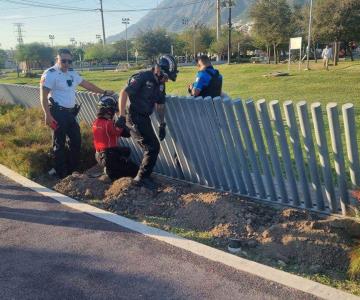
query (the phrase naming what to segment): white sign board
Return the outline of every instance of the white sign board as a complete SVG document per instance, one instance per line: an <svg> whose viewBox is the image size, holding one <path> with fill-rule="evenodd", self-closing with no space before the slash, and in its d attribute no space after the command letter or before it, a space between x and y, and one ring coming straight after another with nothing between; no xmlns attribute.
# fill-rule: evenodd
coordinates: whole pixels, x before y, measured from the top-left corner
<svg viewBox="0 0 360 300"><path fill-rule="evenodd" d="M294 38L291 38L290 41L290 50L294 50L301 49L302 41L302 37L298 37Z"/></svg>

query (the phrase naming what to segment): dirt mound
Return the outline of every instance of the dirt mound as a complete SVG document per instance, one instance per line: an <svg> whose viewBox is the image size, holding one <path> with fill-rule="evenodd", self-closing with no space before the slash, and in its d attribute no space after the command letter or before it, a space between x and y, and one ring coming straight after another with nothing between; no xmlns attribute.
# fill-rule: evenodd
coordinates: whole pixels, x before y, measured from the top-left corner
<svg viewBox="0 0 360 300"><path fill-rule="evenodd" d="M77 199L103 199L106 191L109 187L111 183L110 179L105 175L94 178L92 178L85 174L74 174L69 176L57 183L54 187L55 190L61 193Z"/></svg>
<svg viewBox="0 0 360 300"><path fill-rule="evenodd" d="M182 189L179 187L172 185L163 185L160 180L155 180L159 187L156 191L152 191L145 188L136 186L131 178L120 178L112 184L112 185L106 192L104 203L104 207L121 214L138 215L143 216L145 215L167 217L173 216L175 211L179 204L179 196L181 195Z"/></svg>
<svg viewBox="0 0 360 300"><path fill-rule="evenodd" d="M158 176L154 176L159 189L152 191L135 185L132 178L122 178L110 184L101 177L90 178L102 170L93 168L83 175L69 176L56 186L56 190L74 197L87 198L91 197L103 199L104 207L119 214L135 216L140 219L146 216L153 216L166 223L161 225L168 230L172 227L199 232L208 232L217 246L226 249L230 237L241 240L242 254L266 263L294 266L301 272L325 273L342 272L347 269L349 263L348 254L352 244L352 238L360 238L360 224L352 220L321 217L307 211L290 208L278 209L259 203L250 201L228 193L216 192L207 189Z"/></svg>

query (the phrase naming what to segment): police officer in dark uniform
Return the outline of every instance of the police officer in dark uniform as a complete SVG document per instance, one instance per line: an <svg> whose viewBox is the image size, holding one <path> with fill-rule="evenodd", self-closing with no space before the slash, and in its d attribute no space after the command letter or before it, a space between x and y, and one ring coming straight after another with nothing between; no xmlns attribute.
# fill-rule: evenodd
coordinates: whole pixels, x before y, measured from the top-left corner
<svg viewBox="0 0 360 300"><path fill-rule="evenodd" d="M165 110L165 83L168 79L175 81L178 73L175 59L170 55L164 55L160 58L158 63L154 65L152 69L133 75L129 80L127 85L124 89L120 91L119 112L119 117L115 125L123 129L126 125L125 110L128 97L130 102L127 118L127 124L129 127L132 138L140 145L144 152L144 156L137 175L134 179L137 184L151 189L155 189L156 185L150 177L157 160L160 149L159 141L153 129L150 118L155 106L158 114L160 124L158 135L161 142L166 136L166 124L164 120Z"/></svg>
<svg viewBox="0 0 360 300"><path fill-rule="evenodd" d="M85 80L75 71L70 66L72 63L72 57L71 52L67 49L59 49L58 51L56 64L44 72L41 78L40 85L40 98L45 117L45 123L53 129L53 149L55 161L55 172L51 172L60 178L64 177L76 170L80 157L81 139L80 128L76 119L79 108L75 103L76 91L76 87L79 85L84 88L95 93L104 94L112 94L112 91L104 91L93 84ZM65 158L66 146L66 138L68 136L69 156Z"/></svg>
<svg viewBox="0 0 360 300"><path fill-rule="evenodd" d="M200 96L204 98L209 96L213 98L221 95L222 91L222 86L223 78L219 71L213 68L210 60L207 55L201 55L197 60L197 65L200 71L197 73L196 80L193 84L190 85L188 90L191 95L196 97Z"/></svg>

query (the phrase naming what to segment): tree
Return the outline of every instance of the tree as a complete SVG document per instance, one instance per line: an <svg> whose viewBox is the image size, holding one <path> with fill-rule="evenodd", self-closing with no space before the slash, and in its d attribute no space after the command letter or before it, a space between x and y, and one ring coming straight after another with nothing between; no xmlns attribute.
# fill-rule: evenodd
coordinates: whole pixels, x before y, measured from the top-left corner
<svg viewBox="0 0 360 300"><path fill-rule="evenodd" d="M255 48L254 47L252 38L247 34L243 32L237 31L233 31L232 34L232 46L233 51L231 52L236 52L239 50L245 54L247 50ZM224 30L223 28L219 41L213 41L213 42L210 47L210 51L213 53L216 53L220 55L222 59L227 56L228 52L228 30L226 27ZM238 45L240 46L240 49L237 49Z"/></svg>
<svg viewBox="0 0 360 300"><path fill-rule="evenodd" d="M0 49L0 69L5 67L5 63L7 59L7 54L4 50Z"/></svg>
<svg viewBox="0 0 360 300"><path fill-rule="evenodd" d="M352 41L360 40L360 2L357 0L318 0L314 8L314 30L316 30L323 41L335 41L334 54L335 65L337 63L339 41L344 41L347 45Z"/></svg>
<svg viewBox="0 0 360 300"><path fill-rule="evenodd" d="M97 63L112 59L115 53L115 48L111 45L93 44L85 49L85 60L90 61L96 61Z"/></svg>
<svg viewBox="0 0 360 300"><path fill-rule="evenodd" d="M112 45L115 51L114 52L114 56L113 58L118 61L125 61L127 57L126 48L126 40L123 39L118 41L113 44ZM129 58L134 55L135 50L133 49L133 45L131 41L129 40L127 41L128 47L128 52Z"/></svg>
<svg viewBox="0 0 360 300"><path fill-rule="evenodd" d="M290 26L292 18L292 12L290 7L286 0L256 0L250 8L250 15L254 22L253 30L257 40L261 42L269 51L270 46L273 46L274 56L274 62L277 63L277 58L276 51L279 44L288 41L292 33L293 28Z"/></svg>
<svg viewBox="0 0 360 300"><path fill-rule="evenodd" d="M72 52L73 58L76 61L82 61L84 60L85 52L82 48L75 48L70 52Z"/></svg>
<svg viewBox="0 0 360 300"><path fill-rule="evenodd" d="M15 57L17 61L25 63L25 70L27 75L31 74L31 68L33 64L38 64L42 70L44 65L49 65L53 61L54 57L53 49L40 43L29 43L31 44L18 45L16 52Z"/></svg>
<svg viewBox="0 0 360 300"><path fill-rule="evenodd" d="M201 24L199 24L191 27L180 34L179 37L184 43L184 48L185 52L190 53L194 53L194 41L195 43L195 53L205 53L209 51L211 45L215 40L216 35L215 30L209 28Z"/></svg>
<svg viewBox="0 0 360 300"><path fill-rule="evenodd" d="M139 51L141 55L148 59L155 61L157 57L161 54L166 53L171 53L171 39L169 35L165 30L161 29L156 29L142 32L138 35L135 41L135 48Z"/></svg>

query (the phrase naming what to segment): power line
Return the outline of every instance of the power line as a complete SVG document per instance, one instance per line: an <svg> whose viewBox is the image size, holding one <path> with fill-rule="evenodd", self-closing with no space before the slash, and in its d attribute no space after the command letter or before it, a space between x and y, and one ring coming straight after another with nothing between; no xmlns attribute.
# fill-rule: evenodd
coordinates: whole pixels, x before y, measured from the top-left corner
<svg viewBox="0 0 360 300"><path fill-rule="evenodd" d="M14 0L2 0L2 1L14 4L22 5L26 5L32 7L39 7L44 8L61 10L80 11L98 11L102 9L97 8L85 9L87 8L76 7L64 6L49 4L42 2L36 1ZM155 11L171 9L203 3L210 0L201 0L199 1L195 1L184 3L181 5L177 5L162 7L149 8L131 9L113 9L103 10L103 12L134 12L151 11Z"/></svg>
<svg viewBox="0 0 360 300"><path fill-rule="evenodd" d="M78 11L95 11L99 10L97 8L91 9L78 8L74 7L68 7L62 6L50 5L45 3L37 2L39 3L33 2L20 2L21 0L18 1L14 0L1 0L3 1L14 4L22 5L26 5L30 7L39 7L44 8L61 10Z"/></svg>
<svg viewBox="0 0 360 300"><path fill-rule="evenodd" d="M104 10L104 12L132 12L151 11L165 10L169 9L178 8L186 6L194 5L196 4L203 3L206 1L210 1L208 0L199 0L201 1L196 1L184 3L182 5L178 5L162 7L150 8L136 9L132 9L114 10Z"/></svg>

